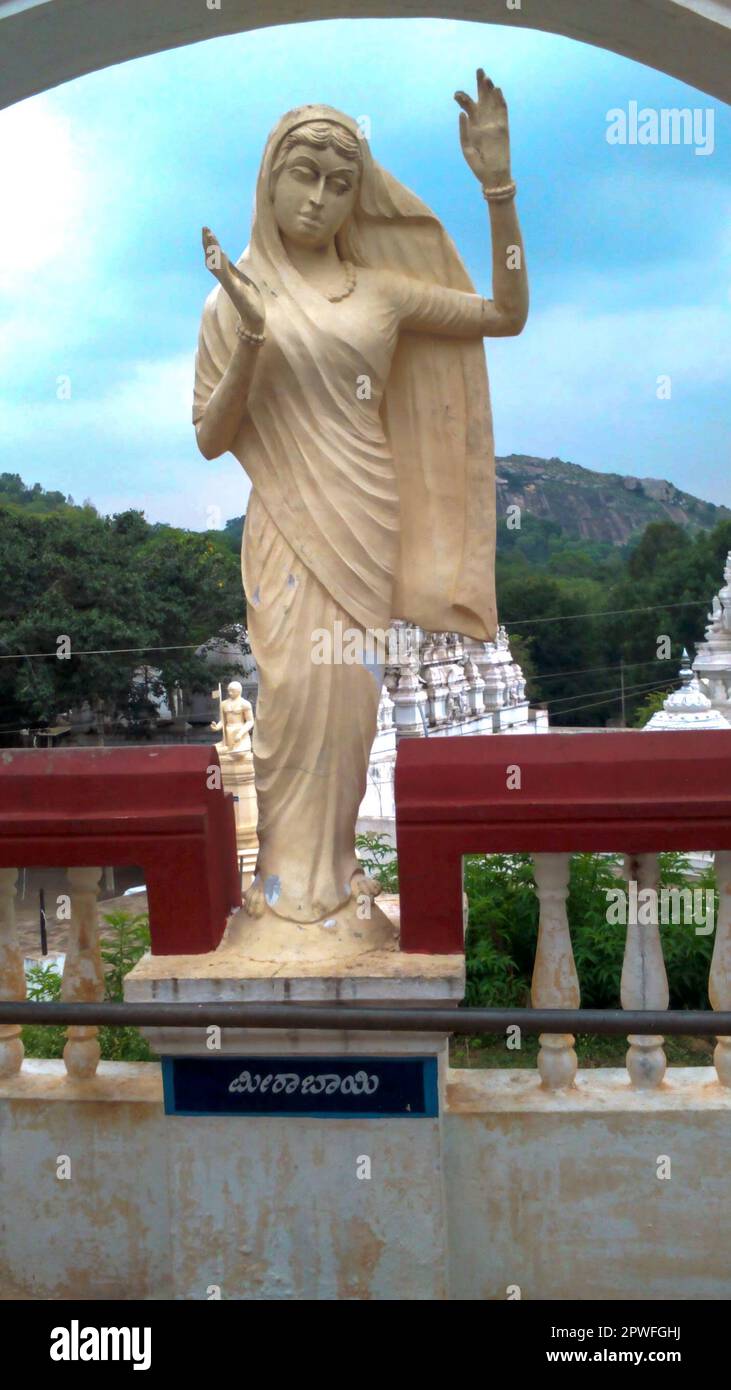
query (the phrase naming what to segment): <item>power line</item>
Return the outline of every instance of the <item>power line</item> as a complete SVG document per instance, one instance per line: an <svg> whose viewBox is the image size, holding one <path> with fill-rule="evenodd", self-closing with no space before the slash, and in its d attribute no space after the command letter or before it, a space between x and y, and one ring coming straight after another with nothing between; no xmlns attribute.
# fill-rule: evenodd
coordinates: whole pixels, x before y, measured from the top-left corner
<svg viewBox="0 0 731 1390"><path fill-rule="evenodd" d="M537 673L530 676L526 679L541 682L558 679L572 675L581 675L591 673L617 670L621 670L622 662L608 665L589 668L579 668L571 670L562 670L546 674ZM624 661L625 671L635 667L642 667L653 664L665 664L669 658L657 658L644 661Z"/></svg>
<svg viewBox="0 0 731 1390"><path fill-rule="evenodd" d="M520 626L614 616L645 612L666 611L674 608L707 606L707 599L669 604L648 605L618 610L603 610L532 618L512 621L506 620L504 625L511 630ZM152 653L177 650L196 650L206 643L193 643L162 646L148 646L107 649L84 649L70 652L70 656L133 654L145 652ZM58 659L58 651L23 653L0 655L0 661L51 658Z"/></svg>
<svg viewBox="0 0 731 1390"><path fill-rule="evenodd" d="M560 715L570 714L579 712L609 703L615 703L621 699L621 692L619 687L614 687L614 694L607 695L605 698L556 711ZM41 734L48 735L49 731L47 726L40 726L36 728L0 729L0 737L13 734ZM655 689L659 692L665 689L667 685L673 683L670 677L664 685L656 686L651 681L648 686L627 687L624 695L638 694L643 692L652 693ZM549 709L560 701L555 701L540 707ZM574 699L582 697L564 697L570 699Z"/></svg>
<svg viewBox="0 0 731 1390"><path fill-rule="evenodd" d="M199 643L195 644L184 644L155 647L151 646L110 649L89 649L69 652L69 658L90 655L110 655L179 650L197 650L200 646L205 644ZM59 657L58 651L48 652L22 653L6 655L0 655L0 660L23 660L32 658Z"/></svg>
<svg viewBox="0 0 731 1390"><path fill-rule="evenodd" d="M566 702L581 700L582 696L575 696L558 697L554 700L546 702L541 707L551 710L560 703L567 707L557 712L561 714L575 713L586 709L613 702L621 698L621 687L611 687L602 692L586 692L593 694L605 694L606 698L578 705L570 706ZM675 677L670 677L658 686L654 681L625 687L625 695L630 695L664 690L667 686L674 683ZM14 729L0 727L0 736L12 734L49 734L48 726L26 727ZM595 669L617 669L612 667Z"/></svg>
<svg viewBox="0 0 731 1390"><path fill-rule="evenodd" d="M544 683L548 681L562 679L567 677L608 671L621 670L622 662L588 668L576 668L552 672L545 674L539 672L530 674L525 678L528 684ZM669 658L654 658L643 662L639 661L624 662L625 670L652 665L664 665ZM171 650L183 648L167 648L153 649L146 648L142 649L119 649L132 651L149 650ZM6 729L0 724L0 733L7 732L16 732L16 730ZM601 693L591 691L583 694L590 694ZM580 696L560 698L582 698ZM11 658L0 657L0 659L15 659ZM0 707L1 708L10 708L10 706Z"/></svg>
<svg viewBox="0 0 731 1390"><path fill-rule="evenodd" d="M639 694L645 691L654 689L659 690L674 686L676 682L675 677L669 676L664 682L650 681L625 687L624 693L628 696ZM605 693L609 695L616 694L621 695L622 685L608 688L604 691L589 691L579 695L563 697L562 703L568 700L582 700L588 697L592 697ZM547 707L551 707L560 701L546 701Z"/></svg>
<svg viewBox="0 0 731 1390"><path fill-rule="evenodd" d="M577 668L554 672L544 675L540 673L531 674L527 678L527 684L535 684L573 676L621 669L622 663L615 663L609 665L586 668ZM620 687L611 687L601 691L592 691L570 696L566 696L543 702L548 707L576 699L582 699L584 695L591 694L613 693ZM625 670L635 667L664 664L667 659L657 658L645 661L625 663ZM193 649L193 645L183 647L114 649L125 652ZM0 725L0 735L27 732L43 732L48 726L39 726L37 730L15 729ZM625 688L625 694L631 694L643 688L636 685ZM21 659L12 657L0 657L0 659ZM666 685L674 678L669 677Z"/></svg>
<svg viewBox="0 0 731 1390"><path fill-rule="evenodd" d="M576 706L569 709L565 709L557 712L560 715L578 713L591 708L621 701L621 690L614 695L605 697L605 698ZM656 686L644 692L648 695L655 692L660 693L667 688L665 686Z"/></svg>
<svg viewBox="0 0 731 1390"><path fill-rule="evenodd" d="M564 704L569 701L585 698L588 695L593 697L603 694L612 694L621 690L621 686L606 688L603 690L592 691L557 698L551 701L546 702L547 707L551 708L556 705L560 704ZM649 686L655 685L656 681L650 681L643 684L638 684L625 687L625 694L630 695L641 691ZM665 685L676 682L674 675L661 684Z"/></svg>
<svg viewBox="0 0 731 1390"><path fill-rule="evenodd" d="M505 619L504 626L512 630L517 627L533 624L539 624L622 615L634 613L660 611L691 606L707 606L707 600L697 600L666 604L647 605L619 610L587 611L582 613L553 616L512 621Z"/></svg>

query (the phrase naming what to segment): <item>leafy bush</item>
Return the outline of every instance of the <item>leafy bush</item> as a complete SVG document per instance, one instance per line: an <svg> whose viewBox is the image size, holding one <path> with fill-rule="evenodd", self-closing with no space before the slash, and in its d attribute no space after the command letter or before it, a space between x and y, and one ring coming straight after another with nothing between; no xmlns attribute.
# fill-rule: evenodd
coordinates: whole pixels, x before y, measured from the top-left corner
<svg viewBox="0 0 731 1390"><path fill-rule="evenodd" d="M508 1007L529 1003L538 928L538 907L530 855L469 856L465 862L465 887L469 902L469 919L466 943L467 987L466 1004L483 1007ZM627 927L607 921L607 891L619 887L619 861L597 854L575 854L571 860L567 913L584 1008L620 1008L620 983ZM708 1008L707 986L714 935L697 935L692 924L660 926L672 1008ZM690 887L704 891L716 888L712 871L690 880L687 860L680 854L668 853L659 855L660 886Z"/></svg>
<svg viewBox="0 0 731 1390"><path fill-rule="evenodd" d="M380 881L385 893L398 893L398 869L396 852L385 834L371 832L356 834L356 851L366 873Z"/></svg>
<svg viewBox="0 0 731 1390"><path fill-rule="evenodd" d="M709 1007L708 992L708 978L716 931L705 935L697 935L692 925L671 925L660 927L670 991L670 1008L685 1009L704 1009ZM714 871L711 867L691 880L688 876L688 861L684 855L672 852L659 855L661 886L689 887L694 890L710 891L714 893L713 921L717 924L719 904Z"/></svg>
<svg viewBox="0 0 731 1390"><path fill-rule="evenodd" d="M538 909L532 878L532 862L529 855L467 856L465 860L464 886L468 897L469 913L466 941L467 983L465 1004L472 1007L522 1007L530 1004L530 977L537 935Z"/></svg>
<svg viewBox="0 0 731 1390"><path fill-rule="evenodd" d="M66 1030L64 1026L52 1025L25 1025L22 1030L22 1039L25 1051L27 1057L61 1058L66 1039ZM30 967L26 974L27 1000L34 1002L56 1001L60 998L61 982L61 974L52 964L38 963Z"/></svg>
<svg viewBox="0 0 731 1390"><path fill-rule="evenodd" d="M474 855L465 857L464 883L469 905L466 951L467 982L465 1004L471 1007L528 1007L537 942L539 909L530 854L510 855ZM567 911L583 1008L620 1008L620 985L627 927L607 920L607 892L620 886L620 859L598 854L575 854L571 858ZM708 1008L707 986L714 935L696 935L693 925L669 925L660 928L669 986L671 1008ZM356 845L365 870L381 881L386 892L398 892L398 864L395 851L383 834L368 833L357 836ZM660 885L715 890L712 870L690 880L688 860L681 854L667 853L659 855Z"/></svg>
<svg viewBox="0 0 731 1390"><path fill-rule="evenodd" d="M104 966L104 1000L112 1002L123 1002L123 979L150 946L149 920L146 914L131 914L118 910L103 917L109 929L102 938L101 953ZM100 1026L98 1034L102 1060L127 1061L153 1060L154 1055L139 1030L133 1027ZM61 1025L29 1025L23 1028L22 1037L27 1057L57 1058L62 1056L66 1038L66 1027ZM30 967L27 973L27 993L30 1000L41 1002L59 1000L61 991L61 975L52 965L40 963Z"/></svg>

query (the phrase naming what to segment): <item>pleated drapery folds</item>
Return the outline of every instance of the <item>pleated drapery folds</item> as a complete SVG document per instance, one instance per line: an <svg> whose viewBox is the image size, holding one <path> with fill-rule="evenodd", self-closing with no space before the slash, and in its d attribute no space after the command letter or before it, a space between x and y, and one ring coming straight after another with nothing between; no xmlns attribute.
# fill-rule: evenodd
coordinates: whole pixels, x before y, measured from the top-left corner
<svg viewBox="0 0 731 1390"><path fill-rule="evenodd" d="M248 634L260 677L253 744L259 820L258 824L259 854L257 869L268 905L280 916L299 923L320 920L350 898L350 878L358 866L354 850L354 826L366 788L369 755L376 729L382 672L375 675L366 665L312 661L317 649L312 636L319 630L359 631L351 615L339 606L289 546L256 494L252 494L247 512L243 558L248 607Z"/></svg>

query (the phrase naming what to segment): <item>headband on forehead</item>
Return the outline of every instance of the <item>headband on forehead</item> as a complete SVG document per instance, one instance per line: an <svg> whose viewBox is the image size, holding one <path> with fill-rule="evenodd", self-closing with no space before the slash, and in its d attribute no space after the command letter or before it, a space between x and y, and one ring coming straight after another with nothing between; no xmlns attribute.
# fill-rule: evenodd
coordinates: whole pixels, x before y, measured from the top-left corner
<svg viewBox="0 0 731 1390"><path fill-rule="evenodd" d="M270 134L269 141L280 139L299 126L316 122L323 121L340 125L347 129L359 140L364 140L359 125L352 117L332 107L322 104L310 104L293 109L285 114L278 122Z"/></svg>

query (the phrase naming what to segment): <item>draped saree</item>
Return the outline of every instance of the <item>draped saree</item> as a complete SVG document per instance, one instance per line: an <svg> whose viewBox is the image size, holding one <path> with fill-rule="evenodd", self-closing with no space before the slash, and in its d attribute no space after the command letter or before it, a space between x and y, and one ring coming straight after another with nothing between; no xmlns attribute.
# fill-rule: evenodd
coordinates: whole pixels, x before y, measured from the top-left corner
<svg viewBox="0 0 731 1390"><path fill-rule="evenodd" d="M483 341L446 331L396 332L396 321L356 308L358 291L366 294L374 273L392 272L395 286L414 285L416 311L449 315L449 291L462 291L467 319L477 298L454 246L429 208L375 163L362 139L363 170L356 207L337 237L338 253L358 267L359 283L352 298L330 303L300 277L283 250L269 193L274 156L283 137L298 125L327 119L359 135L355 122L329 107L309 106L287 113L268 140L258 180L251 242L238 263L260 288L266 305L266 342L259 351L243 424L232 449L253 482L241 555L249 635L260 678L253 741L260 847L257 874L272 912L299 923L321 921L347 901L357 863L354 850L355 820L365 790L383 672L366 662L314 662L313 635L319 631L355 633L387 628L395 616L432 630L454 630L486 641L494 636L494 460ZM198 422L235 346L236 310L218 286L205 304L198 346L193 419Z"/></svg>

